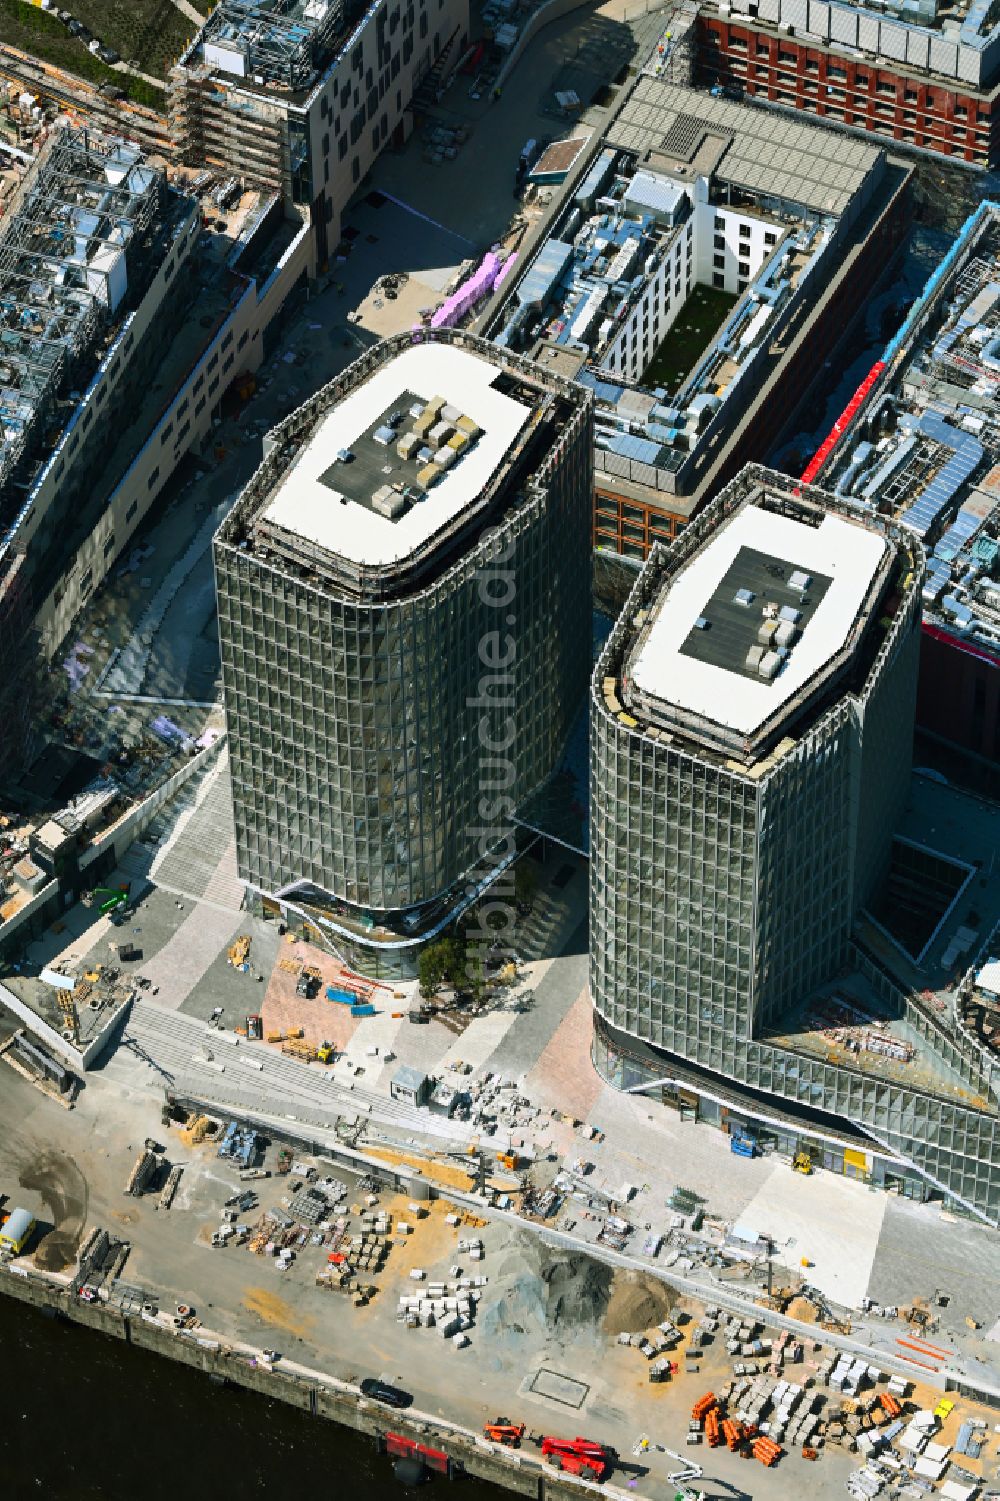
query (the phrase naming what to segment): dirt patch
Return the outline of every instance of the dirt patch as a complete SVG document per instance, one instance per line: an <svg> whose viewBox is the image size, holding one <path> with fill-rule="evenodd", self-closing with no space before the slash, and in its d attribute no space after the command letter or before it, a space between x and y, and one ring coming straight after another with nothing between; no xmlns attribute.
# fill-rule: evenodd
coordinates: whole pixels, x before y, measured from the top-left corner
<svg viewBox="0 0 1000 1501"><path fill-rule="evenodd" d="M641 1273L629 1271L614 1272L614 1280L603 1323L604 1332L614 1337L623 1332L638 1333L652 1328L670 1316L676 1298L672 1289L654 1277Z"/></svg>
<svg viewBox="0 0 1000 1501"><path fill-rule="evenodd" d="M364 1149L366 1154L397 1166L404 1165L418 1169L422 1176L434 1182L456 1190L471 1191L474 1185L474 1159L470 1159L470 1171L465 1171L462 1167L417 1153L409 1153L389 1147L366 1144ZM502 1171L488 1174L488 1183L499 1192L516 1195L520 1188L520 1181Z"/></svg>
<svg viewBox="0 0 1000 1501"><path fill-rule="evenodd" d="M35 1265L42 1270L60 1272L75 1261L86 1220L88 1204L88 1189L86 1180L73 1159L59 1152L45 1151L20 1171L18 1181L20 1186L39 1193L49 1212L54 1227L44 1238L34 1257Z"/></svg>
<svg viewBox="0 0 1000 1501"><path fill-rule="evenodd" d="M805 1323L817 1323L819 1319L819 1311L813 1303L803 1297L795 1297L785 1310L788 1316Z"/></svg>
<svg viewBox="0 0 1000 1501"><path fill-rule="evenodd" d="M247 1289L242 1300L243 1307L266 1323L302 1339L309 1337L312 1331L313 1320L302 1320L286 1301L264 1288L251 1287Z"/></svg>

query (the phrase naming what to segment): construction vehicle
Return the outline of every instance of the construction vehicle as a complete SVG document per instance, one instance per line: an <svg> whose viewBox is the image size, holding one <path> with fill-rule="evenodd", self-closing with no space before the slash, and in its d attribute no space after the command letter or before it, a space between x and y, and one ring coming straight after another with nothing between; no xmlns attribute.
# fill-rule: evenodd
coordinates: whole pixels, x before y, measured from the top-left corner
<svg viewBox="0 0 1000 1501"><path fill-rule="evenodd" d="M703 1490L696 1490L687 1482L700 1479L703 1474L703 1467L668 1447L664 1451L670 1458L679 1461L680 1468L667 1474L668 1483L674 1487L674 1501L705 1501L705 1494Z"/></svg>
<svg viewBox="0 0 1000 1501"><path fill-rule="evenodd" d="M316 1050L315 1056L316 1060L324 1064L329 1064L333 1059L335 1052L334 1045L328 1041L323 1041Z"/></svg>
<svg viewBox="0 0 1000 1501"><path fill-rule="evenodd" d="M83 904L87 906L91 906L98 902L100 914L108 914L127 904L129 893L129 884L119 887L96 887L82 898Z"/></svg>
<svg viewBox="0 0 1000 1501"><path fill-rule="evenodd" d="M241 969L247 961L251 944L251 936L245 934L239 936L229 947L227 951L228 962L233 968Z"/></svg>
<svg viewBox="0 0 1000 1501"><path fill-rule="evenodd" d="M246 1025L246 1035L248 1040L261 1040L262 1034L262 1020L259 1014L246 1015L245 1021Z"/></svg>
<svg viewBox="0 0 1000 1501"><path fill-rule="evenodd" d="M541 1446L542 1455L555 1468L564 1470L568 1474L599 1481L603 1480L611 1467L612 1455L603 1445L580 1436L573 1439L563 1439L552 1436L543 1436Z"/></svg>
<svg viewBox="0 0 1000 1501"><path fill-rule="evenodd" d="M755 1137L751 1133L734 1127L730 1134L731 1153L750 1158L756 1157L757 1145Z"/></svg>
<svg viewBox="0 0 1000 1501"><path fill-rule="evenodd" d="M805 1175L810 1175L813 1171L812 1160L808 1153L803 1151L799 1151L794 1156L792 1165L793 1171L801 1173Z"/></svg>
<svg viewBox="0 0 1000 1501"><path fill-rule="evenodd" d="M513 1171L517 1171L521 1164L521 1160L520 1155L513 1151L507 1152L498 1152L496 1159L501 1166Z"/></svg>
<svg viewBox="0 0 1000 1501"><path fill-rule="evenodd" d="M525 1424L513 1424L508 1417L497 1416L492 1422L485 1424L483 1429L484 1437L490 1440L512 1448L518 1448L525 1433Z"/></svg>

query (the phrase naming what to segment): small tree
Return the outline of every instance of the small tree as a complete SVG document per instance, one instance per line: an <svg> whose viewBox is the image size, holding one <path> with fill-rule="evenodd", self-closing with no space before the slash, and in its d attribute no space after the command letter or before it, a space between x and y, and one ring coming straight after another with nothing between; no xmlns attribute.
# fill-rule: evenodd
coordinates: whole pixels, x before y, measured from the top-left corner
<svg viewBox="0 0 1000 1501"><path fill-rule="evenodd" d="M479 1001L482 997L484 989L484 976L481 956L475 947L466 948L464 963L464 982L466 987L470 992L474 1001Z"/></svg>
<svg viewBox="0 0 1000 1501"><path fill-rule="evenodd" d="M441 942L428 945L420 954L418 961L418 971L420 992L424 998L428 998L436 993L440 986L444 971Z"/></svg>

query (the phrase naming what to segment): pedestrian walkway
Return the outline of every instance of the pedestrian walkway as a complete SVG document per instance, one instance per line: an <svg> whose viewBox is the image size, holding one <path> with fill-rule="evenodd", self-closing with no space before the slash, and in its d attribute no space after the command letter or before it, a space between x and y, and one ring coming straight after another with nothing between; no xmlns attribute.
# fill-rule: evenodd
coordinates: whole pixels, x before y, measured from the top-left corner
<svg viewBox="0 0 1000 1501"><path fill-rule="evenodd" d="M150 880L162 889L193 901L203 901L232 912L240 912L243 901L243 889L236 872L236 849L232 813L228 750L221 751L215 772L207 778L193 807L179 818L172 833L154 860L150 870Z"/></svg>
<svg viewBox="0 0 1000 1501"><path fill-rule="evenodd" d="M199 12L189 0L171 0L175 7L199 28L204 25L207 17Z"/></svg>

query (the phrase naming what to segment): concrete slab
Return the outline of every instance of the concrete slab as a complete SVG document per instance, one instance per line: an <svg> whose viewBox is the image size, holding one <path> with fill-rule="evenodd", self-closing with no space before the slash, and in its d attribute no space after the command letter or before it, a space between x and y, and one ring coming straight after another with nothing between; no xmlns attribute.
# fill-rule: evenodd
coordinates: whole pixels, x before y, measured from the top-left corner
<svg viewBox="0 0 1000 1501"><path fill-rule="evenodd" d="M781 1241L777 1258L784 1266L803 1272L809 1282L839 1304L855 1307L867 1291L886 1207L886 1196L854 1181L824 1173L805 1177L783 1164L774 1164L767 1179L740 1215L740 1223ZM808 1269L801 1266L803 1258L809 1262Z"/></svg>
<svg viewBox="0 0 1000 1501"><path fill-rule="evenodd" d="M153 959L143 961L142 971L159 989L158 1004L167 1009L179 1009L195 989L202 987L207 972L224 949L236 935L242 924L241 914L198 906L189 912L176 933Z"/></svg>
<svg viewBox="0 0 1000 1501"><path fill-rule="evenodd" d="M518 1018L516 1012L499 1009L473 1020L459 1038L453 1041L439 1061L439 1067L445 1071L460 1062L471 1065L474 1073L479 1072L490 1057L501 1045Z"/></svg>
<svg viewBox="0 0 1000 1501"><path fill-rule="evenodd" d="M877 1254L866 1291L872 1301L889 1305L917 1297L931 1300L940 1327L970 1345L974 1342L965 1319L969 1317L987 1327L993 1323L1000 1300L1000 1261L995 1230L947 1215L935 1204L918 1204L888 1195L879 1236ZM948 1300L944 1307L935 1296L938 1292Z"/></svg>

